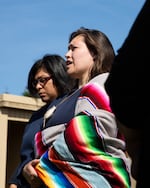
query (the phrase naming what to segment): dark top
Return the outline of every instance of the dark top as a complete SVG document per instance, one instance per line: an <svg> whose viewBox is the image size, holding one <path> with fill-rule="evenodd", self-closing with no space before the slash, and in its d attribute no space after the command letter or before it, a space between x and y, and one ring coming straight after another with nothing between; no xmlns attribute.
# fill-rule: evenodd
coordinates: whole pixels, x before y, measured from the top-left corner
<svg viewBox="0 0 150 188"><path fill-rule="evenodd" d="M141 124L143 124L144 117L148 116L149 108L145 107L147 106L147 100L149 100L149 92L148 88L149 82L149 71L150 49L149 47L150 43L150 1L146 1L137 17L128 35L121 48L119 49L113 64L112 69L108 78L105 84L106 91L107 91L110 97L111 106L114 112L117 117L122 123L128 127L132 128L136 128L141 127Z"/></svg>
<svg viewBox="0 0 150 188"><path fill-rule="evenodd" d="M133 25L127 37L122 46L119 50L114 62L113 66L107 81L106 80L105 87L107 92L110 97L110 102L112 109L116 116L123 125L127 127L136 134L139 129L140 131L140 140L138 137L138 142L140 143L140 147L133 150L132 167L136 164L137 182L137 188L142 188L146 187L149 183L149 176L146 170L149 164L149 157L148 153L149 149L149 103L150 96L149 83L149 77L150 73L149 69L150 53L150 1L146 0ZM132 142L128 143L128 147L135 145ZM135 152L139 149L139 153ZM137 157L139 162L137 165Z"/></svg>

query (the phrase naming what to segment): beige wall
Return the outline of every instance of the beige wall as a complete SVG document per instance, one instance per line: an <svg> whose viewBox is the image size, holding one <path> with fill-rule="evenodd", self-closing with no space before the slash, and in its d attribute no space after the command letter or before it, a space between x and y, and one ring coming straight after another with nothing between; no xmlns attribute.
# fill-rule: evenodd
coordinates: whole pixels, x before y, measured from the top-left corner
<svg viewBox="0 0 150 188"><path fill-rule="evenodd" d="M1 153L0 162L0 184L2 188L6 187L5 186L6 170L6 166L7 150L7 126L3 126L3 125L7 125L7 115L1 115L0 113L0 149Z"/></svg>

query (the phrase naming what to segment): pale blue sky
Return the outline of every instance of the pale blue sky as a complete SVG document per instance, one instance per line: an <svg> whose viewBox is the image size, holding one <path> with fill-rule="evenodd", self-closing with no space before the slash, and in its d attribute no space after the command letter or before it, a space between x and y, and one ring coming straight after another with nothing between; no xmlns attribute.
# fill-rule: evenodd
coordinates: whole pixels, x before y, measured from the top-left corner
<svg viewBox="0 0 150 188"><path fill-rule="evenodd" d="M71 32L82 26L94 29L98 29L105 33L110 39L116 52L120 48L131 26L143 5L146 0L0 0L0 66L1 64L0 73L0 78L1 82L0 87L0 94L4 93L8 93L16 95L21 95L26 88L28 73L34 62L45 54L50 53L56 53L64 56L67 50L68 38Z"/></svg>

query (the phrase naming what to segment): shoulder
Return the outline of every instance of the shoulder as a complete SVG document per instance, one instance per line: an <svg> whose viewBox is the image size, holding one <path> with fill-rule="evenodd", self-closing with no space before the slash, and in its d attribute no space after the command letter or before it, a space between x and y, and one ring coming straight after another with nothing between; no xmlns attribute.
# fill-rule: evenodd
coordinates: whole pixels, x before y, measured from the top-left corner
<svg viewBox="0 0 150 188"><path fill-rule="evenodd" d="M80 98L81 100L81 98L85 98L92 102L92 103L96 104L98 108L104 109L108 111L111 111L109 103L109 98L105 90L104 85L105 82L107 78L109 73L103 73L105 74L101 74L92 79L91 81L84 86L83 87L81 91Z"/></svg>
<svg viewBox="0 0 150 188"><path fill-rule="evenodd" d="M100 93L104 95L104 94L107 95L105 89L104 84L108 76L108 73L103 73L105 74L101 74L95 77L91 80L84 86L82 87L81 91L81 95L86 94L92 95L98 93L96 94Z"/></svg>
<svg viewBox="0 0 150 188"><path fill-rule="evenodd" d="M45 112L46 112L49 105L50 104L46 104L39 109L33 113L29 121L30 122L34 121L38 119L39 119L44 116Z"/></svg>

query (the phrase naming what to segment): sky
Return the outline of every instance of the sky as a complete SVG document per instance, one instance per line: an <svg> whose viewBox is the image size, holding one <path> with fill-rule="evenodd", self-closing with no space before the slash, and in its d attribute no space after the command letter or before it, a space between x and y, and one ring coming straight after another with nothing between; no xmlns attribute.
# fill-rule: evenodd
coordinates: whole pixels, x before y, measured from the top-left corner
<svg viewBox="0 0 150 188"><path fill-rule="evenodd" d="M7 93L21 96L26 89L28 74L31 67L37 59L42 58L43 55L53 53L58 54L64 57L67 51L69 35L75 30L82 26L92 29L97 29L105 33L109 37L116 52L122 45L136 17L144 4L145 0L0 0L0 94Z"/></svg>

